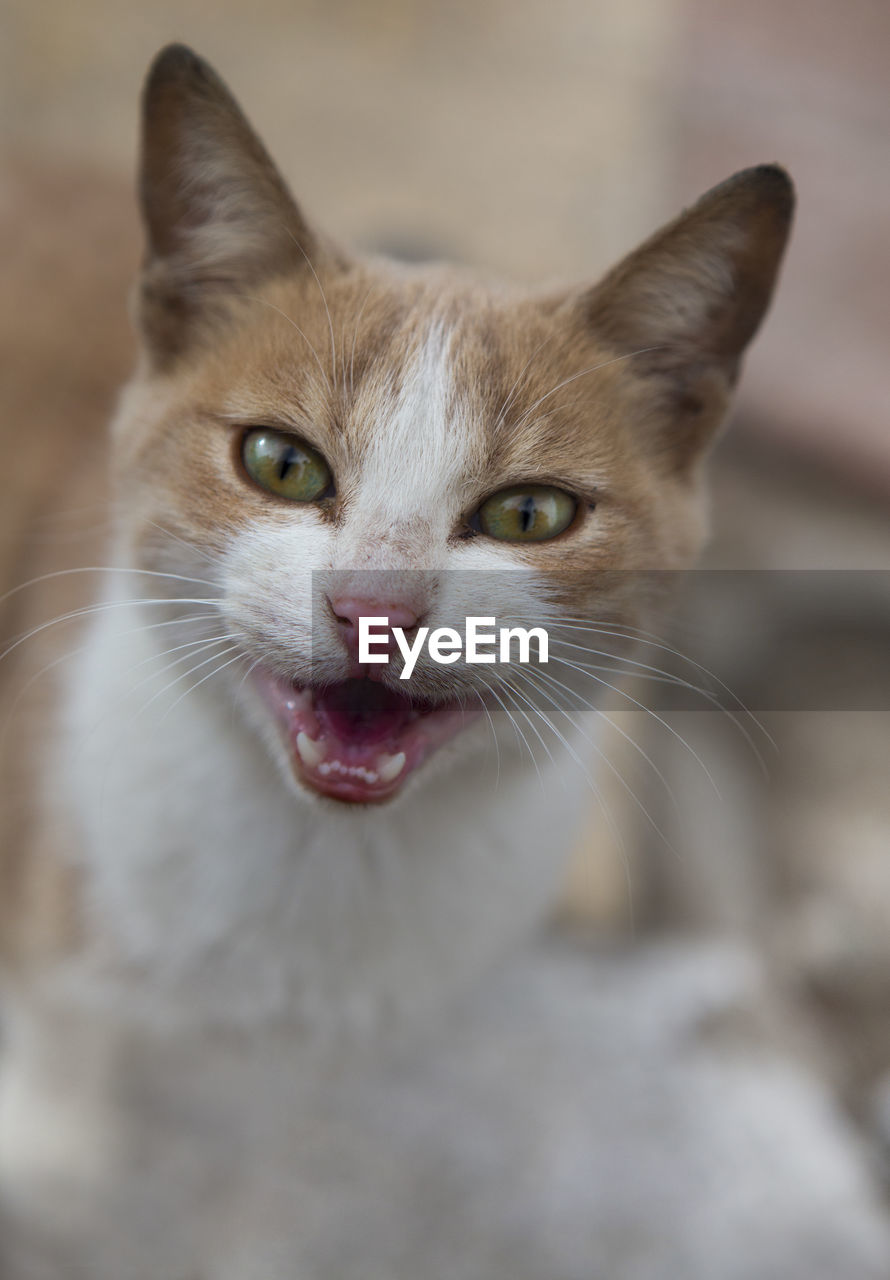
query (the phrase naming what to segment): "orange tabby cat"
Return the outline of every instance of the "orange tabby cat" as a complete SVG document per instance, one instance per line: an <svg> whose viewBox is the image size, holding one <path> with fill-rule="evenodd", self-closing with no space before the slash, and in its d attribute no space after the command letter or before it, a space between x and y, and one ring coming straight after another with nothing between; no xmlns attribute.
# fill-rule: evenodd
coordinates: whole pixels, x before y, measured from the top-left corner
<svg viewBox="0 0 890 1280"><path fill-rule="evenodd" d="M718 186L595 285L541 295L477 283L451 267L401 265L352 255L309 226L225 86L192 52L175 45L159 54L146 84L140 192L147 247L135 302L140 358L115 414L108 447L95 430L105 371L119 369L120 319L84 287L66 309L53 272L25 284L9 330L37 350L3 423L18 571L33 584L4 598L5 676L14 694L3 741L5 792L0 870L7 1036L0 1136L12 1276L167 1277L572 1277L640 1275L609 1234L625 1210L603 1207L601 1148L587 1108L560 1122L565 1093L596 1077L583 1063L587 976L529 949L502 991L487 972L547 915L587 781L578 762L589 732L579 716L555 733L546 713L546 674L422 658L406 686L395 664L371 668L357 657L361 619L374 616L409 635L474 616L597 626L609 653L620 656L651 608L630 577L600 572L685 567L703 538L702 460L769 300L791 221L792 185L777 166L748 169ZM685 1275L742 1276L708 1255L699 1212L667 1212L657 1231ZM809 1182L787 1140L775 1174L807 1203ZM109 534L65 539L67 511ZM562 685L579 707L584 684L565 659ZM756 1206L733 1226L741 1240L764 1225Z"/></svg>

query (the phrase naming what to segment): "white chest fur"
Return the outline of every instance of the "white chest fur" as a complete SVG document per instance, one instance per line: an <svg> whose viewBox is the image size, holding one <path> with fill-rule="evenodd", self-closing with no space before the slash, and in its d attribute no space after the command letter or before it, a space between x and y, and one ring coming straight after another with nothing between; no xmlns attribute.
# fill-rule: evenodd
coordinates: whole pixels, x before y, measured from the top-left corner
<svg viewBox="0 0 890 1280"><path fill-rule="evenodd" d="M94 944L89 963L96 981L123 981L129 1002L138 991L161 1012L239 1025L291 1019L322 1030L332 1024L360 1027L382 1015L428 1008L487 964L538 919L551 900L576 816L572 794L541 766L543 786L527 760L493 749L433 762L435 773L396 805L378 810L336 811L293 796L229 698L220 696L212 679L181 698L182 686L152 700L169 677L133 683L133 670L147 657L151 641L125 607L101 617L73 683L61 773L78 825Z"/></svg>

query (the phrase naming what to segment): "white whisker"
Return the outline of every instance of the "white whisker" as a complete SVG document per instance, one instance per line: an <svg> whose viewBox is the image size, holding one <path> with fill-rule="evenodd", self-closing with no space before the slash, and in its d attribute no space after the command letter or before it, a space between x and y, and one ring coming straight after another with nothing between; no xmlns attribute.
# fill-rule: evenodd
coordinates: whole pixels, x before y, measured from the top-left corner
<svg viewBox="0 0 890 1280"><path fill-rule="evenodd" d="M180 597L172 598L155 598L116 600L81 607L67 612L36 626L17 638L0 653L0 662L21 645L49 628L71 620L94 615L107 610L130 607L182 605L187 604L211 606L219 602L211 599Z"/></svg>
<svg viewBox="0 0 890 1280"><path fill-rule="evenodd" d="M567 385L583 377L615 364L661 348L656 346L637 350L600 362L566 378L537 400L530 408L526 410L514 426L513 430L519 430L540 405Z"/></svg>
<svg viewBox="0 0 890 1280"><path fill-rule="evenodd" d="M509 687L535 712L560 741L580 770L585 783L594 796L605 818L620 853L625 870L629 896L629 906L632 912L633 908L629 858L623 838L612 813L601 792L591 776L589 769L565 737L554 725L547 715L532 701L526 698L515 686L506 683L501 687L506 691ZM538 735L552 763L553 758L543 741L539 733ZM522 670L514 667L514 675ZM551 705L556 705L550 698Z"/></svg>
<svg viewBox="0 0 890 1280"><path fill-rule="evenodd" d="M312 274L319 291L327 318L329 328L331 345L331 365L333 384L332 392L337 385L336 372L336 353L333 322L324 290L313 263L300 241L293 234L288 227L284 227L286 233L302 254Z"/></svg>
<svg viewBox="0 0 890 1280"><path fill-rule="evenodd" d="M223 657L232 650L239 647L233 644L221 654L214 654L198 663L184 672L180 672L174 679L155 692L139 710L140 716L146 712L150 706L182 680L187 679L200 670ZM141 686L144 681L136 685L135 689ZM237 656L243 656L239 648ZM181 699L177 699L173 705L177 705ZM172 710L172 705L165 714Z"/></svg>
<svg viewBox="0 0 890 1280"><path fill-rule="evenodd" d="M190 554L196 553L213 567L218 568L218 558L213 555L205 549L192 542L188 541L172 531L150 519L145 522L151 527L157 530L166 537L180 545Z"/></svg>
<svg viewBox="0 0 890 1280"><path fill-rule="evenodd" d="M678 817L682 816L673 791L662 772L636 740L599 708L583 699L573 690L539 668L523 671L524 677L536 685L535 675L541 677L577 699L581 706L599 716L640 754L662 783ZM649 811L615 764L574 718L565 706L557 702L555 697L548 698L596 753L634 803L648 823L669 850L677 856L679 852L653 818ZM546 691L538 686L542 694L546 696Z"/></svg>
<svg viewBox="0 0 890 1280"><path fill-rule="evenodd" d="M566 659L556 659L562 664L573 669L595 681L600 686L613 692L647 714L664 727L689 752L701 767L718 797L722 800L721 794L713 777L704 762L695 750L667 721L651 708L617 685L612 684L581 665L570 662Z"/></svg>
<svg viewBox="0 0 890 1280"><path fill-rule="evenodd" d="M495 432L502 425L505 416L514 398L527 371L538 354L552 340L555 335L551 333L542 340L536 347L515 380L502 405L495 422L494 427Z"/></svg>
<svg viewBox="0 0 890 1280"><path fill-rule="evenodd" d="M483 695L479 691L473 690L474 693L487 717L488 723L495 749L496 757L496 771L495 790L499 788L501 768L500 750L497 732L488 706ZM483 683L490 693L491 687L483 678Z"/></svg>
<svg viewBox="0 0 890 1280"><path fill-rule="evenodd" d="M129 692L132 692L151 680L162 676L181 662L189 659L209 648L224 642L230 643L240 638L236 632L207 638L201 637L150 655L132 666L124 673L128 677L152 662L158 662L174 653L181 653L179 657L158 670L150 673L137 683L129 686Z"/></svg>
<svg viewBox="0 0 890 1280"><path fill-rule="evenodd" d="M356 317L351 347L349 380L350 388L350 396L353 400L355 395L354 376L354 371L356 344L360 321L371 295L375 288L373 283L366 293Z"/></svg>
<svg viewBox="0 0 890 1280"><path fill-rule="evenodd" d="M534 752L524 733L510 711L502 700L500 695L493 686L489 685L489 691L502 708L510 720L519 737L520 741L528 749L531 760L534 767L543 793L546 791L542 775ZM500 685L500 692L505 694L524 718L537 737L552 763L553 758L536 727L528 716L510 694L505 685Z"/></svg>
<svg viewBox="0 0 890 1280"><path fill-rule="evenodd" d="M267 307L279 315L296 330L306 343L316 362L328 389L329 394L333 396L333 389L317 351L304 332L296 322L281 309L266 299L244 294L236 294L235 296L244 300L254 302Z"/></svg>
<svg viewBox="0 0 890 1280"><path fill-rule="evenodd" d="M194 585L206 586L217 589L219 584L210 581L176 573L132 568L121 568L117 566L85 566L54 571L42 574L16 585L0 597L0 605L18 593L30 587L55 579L89 573L97 573L130 574L155 577L179 581Z"/></svg>
<svg viewBox="0 0 890 1280"><path fill-rule="evenodd" d="M63 663L84 653L88 650L88 645L81 645L58 656L29 677L17 691L10 704L5 719L3 729L4 733L17 707L30 688ZM219 620L219 613L185 615L181 618L167 619L160 622L144 624L137 628L132 628L120 633L121 638L174 625L188 625L194 622L210 619Z"/></svg>
<svg viewBox="0 0 890 1280"><path fill-rule="evenodd" d="M634 680L648 680L687 690L694 693L729 720L738 731L752 752L765 778L768 778L768 769L762 754L752 736L734 712L722 704L716 696L707 690L672 674L647 672L644 665L619 655L612 655L617 663L623 664L624 670L619 666L585 663L572 663L551 653L550 662L559 662L580 672L609 671L617 675L625 675ZM644 671L626 670L629 665L635 667L643 665ZM596 653L582 646L566 646ZM756 725L760 724L751 712L747 712ZM553 647L559 647L565 643L556 640Z"/></svg>
<svg viewBox="0 0 890 1280"><path fill-rule="evenodd" d="M652 632L633 627L628 624L610 624L606 627L582 618L564 618L558 615L536 615L534 621L542 625L555 624L560 629L617 639L641 639L639 643L669 654L687 664L717 686L729 697L739 712L745 716L773 749L778 750L775 740L758 718L720 677L693 658L665 642L664 638ZM732 709L723 705L715 695L701 686L686 680L680 675L627 656L608 654L580 644L579 649L601 656L613 657L637 669L666 679L701 696L729 719L742 736L752 751L764 775L768 777L768 769L761 753L753 738ZM551 643L573 648L570 642L551 636ZM506 617L504 621L529 621L520 617Z"/></svg>
<svg viewBox="0 0 890 1280"><path fill-rule="evenodd" d="M208 680L236 662L247 658L239 648L234 656L212 670L204 676L194 685L189 686L174 702L167 710L162 718L166 718L183 699ZM224 656L228 650L221 655L214 655L210 661ZM187 674L193 674L194 669Z"/></svg>

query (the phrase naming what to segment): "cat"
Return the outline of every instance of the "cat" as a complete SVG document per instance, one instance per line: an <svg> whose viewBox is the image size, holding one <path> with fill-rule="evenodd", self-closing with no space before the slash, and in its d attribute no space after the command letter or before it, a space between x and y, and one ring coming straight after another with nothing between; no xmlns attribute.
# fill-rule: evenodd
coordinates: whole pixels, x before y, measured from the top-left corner
<svg viewBox="0 0 890 1280"><path fill-rule="evenodd" d="M744 170L712 190L594 285L539 293L479 283L454 266L406 265L347 252L309 224L225 85L202 59L177 44L157 55L144 90L140 198L146 245L134 306L139 361L116 409L107 446L82 450L77 437L37 448L32 469L42 502L99 510L111 474L111 533L99 560L74 543L34 564L31 584L8 597L6 672L16 692L3 743L7 790L0 870L6 1030L0 1137L7 1275L125 1280L363 1277L815 1276L832 1249L848 1275L866 1275L875 1222L861 1205L795 1226L821 1190L796 1139L796 1102L786 1106L759 1190L794 1188L790 1210L754 1248L763 1206L727 1216L719 1263L700 1206L656 1209L645 1191L631 1221L612 1194L594 1117L603 1085L598 1055L628 1042L619 1028L601 1045L588 1038L596 997L587 962L533 942L551 908L584 796L595 721L580 714L590 686L566 659L571 627L587 619L617 670L654 612L637 572L690 566L707 533L704 460L772 293L792 219L792 183L775 164ZM356 652L362 618L412 636L421 627L457 626L469 615L552 626L574 715L558 727L547 717L547 672L419 660L406 689L396 659L371 671ZM674 1168L708 1158L682 1127L659 1148ZM652 1052L644 1034L631 1053L639 1068ZM698 1098L716 1131L724 1109ZM860 1187L851 1164L837 1186ZM657 1251L643 1267L647 1230ZM756 1260L734 1270L743 1246Z"/></svg>

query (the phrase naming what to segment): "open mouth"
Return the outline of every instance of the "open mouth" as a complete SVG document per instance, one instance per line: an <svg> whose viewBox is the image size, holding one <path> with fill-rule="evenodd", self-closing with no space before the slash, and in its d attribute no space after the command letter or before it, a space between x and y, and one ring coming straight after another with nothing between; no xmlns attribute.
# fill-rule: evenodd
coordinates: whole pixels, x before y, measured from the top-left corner
<svg viewBox="0 0 890 1280"><path fill-rule="evenodd" d="M292 766L299 779L319 793L347 803L378 803L392 797L428 757L482 712L455 702L434 704L414 699L367 678L353 678L322 687L300 686L263 673L258 680L265 700L274 715L289 747Z"/></svg>

